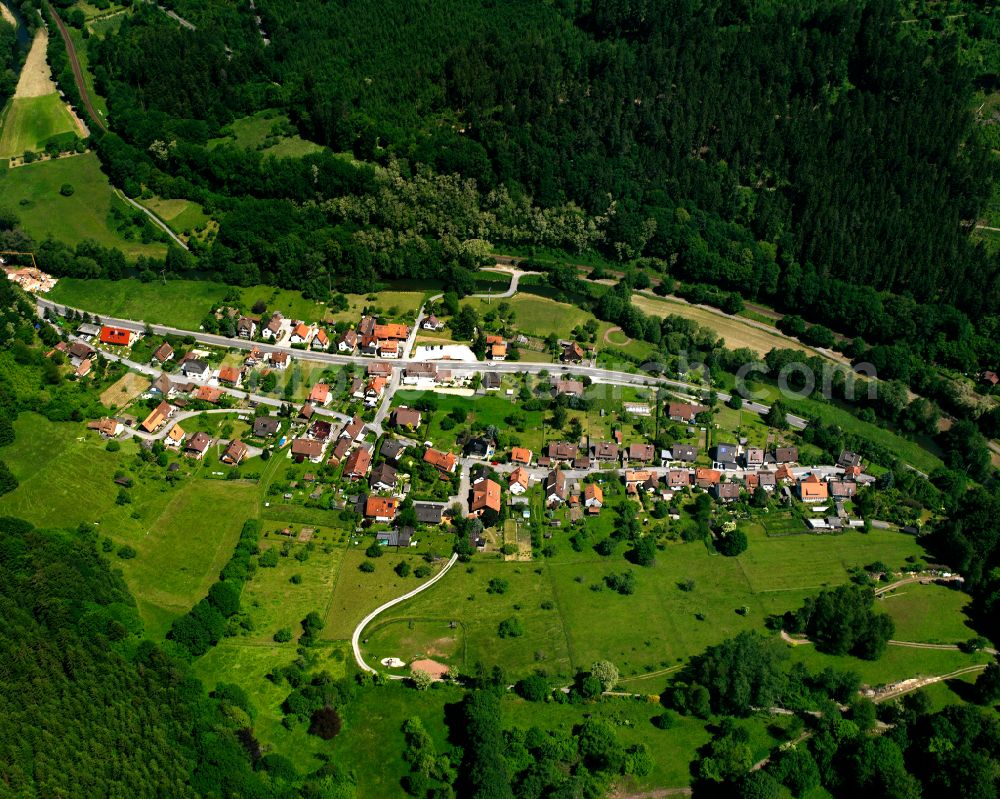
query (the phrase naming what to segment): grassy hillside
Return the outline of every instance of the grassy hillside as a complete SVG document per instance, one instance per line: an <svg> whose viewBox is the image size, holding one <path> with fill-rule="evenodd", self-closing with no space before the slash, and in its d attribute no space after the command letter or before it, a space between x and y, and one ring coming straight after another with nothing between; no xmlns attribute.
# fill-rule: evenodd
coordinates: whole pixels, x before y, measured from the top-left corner
<svg viewBox="0 0 1000 799"><path fill-rule="evenodd" d="M163 256L167 247L160 242L143 243L140 239L140 228L130 223L114 219L111 210L127 211L127 206L114 194L106 176L101 171L96 154L88 153L67 158L31 164L8 170L0 170L0 196L5 204L15 209L26 231L38 240L51 236L72 245L90 238L107 247L119 247L130 259L140 255ZM73 186L72 196L64 196L60 191L64 183Z"/></svg>
<svg viewBox="0 0 1000 799"><path fill-rule="evenodd" d="M54 137L69 133L78 133L78 129L66 105L57 94L48 94L37 97L25 97L11 100L0 122L0 158L9 158L23 155L26 150L38 151L43 150L47 142Z"/></svg>

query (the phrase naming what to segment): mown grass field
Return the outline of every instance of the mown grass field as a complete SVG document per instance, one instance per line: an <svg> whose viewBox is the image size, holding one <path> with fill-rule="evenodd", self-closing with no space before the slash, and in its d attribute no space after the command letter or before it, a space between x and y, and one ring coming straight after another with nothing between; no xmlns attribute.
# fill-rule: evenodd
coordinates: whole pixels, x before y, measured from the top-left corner
<svg viewBox="0 0 1000 799"><path fill-rule="evenodd" d="M672 315L690 319L705 327L712 329L723 338L728 349L748 348L762 355L775 348L800 350L810 355L818 354L801 343L777 334L751 326L743 319L716 313L688 304L637 293L632 296L633 304L647 314L661 318Z"/></svg>
<svg viewBox="0 0 1000 799"><path fill-rule="evenodd" d="M22 155L29 150L37 152L43 150L47 141L56 136L68 133L79 133L76 125L68 109L57 93L34 97L23 97L10 100L0 120L0 158L9 158Z"/></svg>
<svg viewBox="0 0 1000 799"><path fill-rule="evenodd" d="M576 306L528 293L520 293L510 298L495 298L491 300L484 298L470 298L462 301L462 304L472 306L482 316L495 309L499 303L508 303L515 313L513 323L519 331L526 334L543 338L552 333L561 337L568 337L573 328L593 317L588 312Z"/></svg>
<svg viewBox="0 0 1000 799"><path fill-rule="evenodd" d="M166 199L156 197L148 199L141 199L140 202L167 223L175 233L181 234L201 228L208 224L211 220L198 203L184 199Z"/></svg>
<svg viewBox="0 0 1000 799"><path fill-rule="evenodd" d="M957 644L976 635L975 631L966 624L968 607L971 599L968 594L943 585L924 585L912 582L882 596L878 606L893 618L896 626L895 640L940 644Z"/></svg>
<svg viewBox="0 0 1000 799"><path fill-rule="evenodd" d="M129 258L145 255L162 257L166 250L165 244L155 242L144 245L139 239L126 239L108 223L112 207L125 210L125 205L113 192L106 176L101 172L97 155L91 152L81 155L43 162L0 171L0 196L5 204L15 210L26 231L39 240L51 236L72 245L87 239L93 239L104 246L121 248ZM63 184L73 185L74 193L68 197L62 195L59 190ZM98 297L100 289L95 286L92 290Z"/></svg>
<svg viewBox="0 0 1000 799"><path fill-rule="evenodd" d="M468 674L478 660L489 665L499 664L512 675L524 675L537 666L553 674L572 675L563 626L552 588L543 574L535 572L542 567L526 563L507 563L497 560L480 559L469 566L457 563L439 583L411 600L386 612L378 621L381 625L397 619L402 622L377 631L364 650L372 661L391 656L405 659L422 653ZM522 637L501 639L496 632L500 622L511 617L520 618L526 631ZM487 588L491 578L502 578L510 584L504 594L488 594ZM405 622L411 619L434 621L411 631ZM453 620L463 627L464 643L461 634L446 627Z"/></svg>
<svg viewBox="0 0 1000 799"><path fill-rule="evenodd" d="M105 280L63 279L48 296L54 301L108 316L134 319L186 329L196 330L213 305L221 303L228 293L235 290L240 292L243 305L249 310L258 301L263 301L269 310L279 310L285 317L311 321L344 319L357 322L363 307L380 307L387 311L394 308L402 315L415 313L423 299L423 293L410 291L386 291L372 296L371 302L361 295L347 295L352 309L332 316L325 305L305 298L298 292L262 285L241 288L209 281L176 281L143 283L135 279L115 281Z"/></svg>

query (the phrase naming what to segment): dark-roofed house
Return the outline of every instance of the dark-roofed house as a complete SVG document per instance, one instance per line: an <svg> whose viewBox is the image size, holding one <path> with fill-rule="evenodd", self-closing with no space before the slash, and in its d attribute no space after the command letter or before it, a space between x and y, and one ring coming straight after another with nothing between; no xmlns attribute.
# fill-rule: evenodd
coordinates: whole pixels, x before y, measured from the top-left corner
<svg viewBox="0 0 1000 799"><path fill-rule="evenodd" d="M718 443L714 450L714 459L716 463L723 464L727 466L733 466L737 463L738 449L736 444L722 443Z"/></svg>
<svg viewBox="0 0 1000 799"><path fill-rule="evenodd" d="M157 394L165 397L169 397L176 393L176 388L168 375L164 372L150 384L149 391L152 394Z"/></svg>
<svg viewBox="0 0 1000 799"><path fill-rule="evenodd" d="M482 459L491 459L495 453L495 441L484 436L472 437L465 445L463 451L465 456Z"/></svg>
<svg viewBox="0 0 1000 799"><path fill-rule="evenodd" d="M406 447L404 443L397 440L386 438L381 443L379 451L380 455L390 461L397 463L400 455L405 451Z"/></svg>
<svg viewBox="0 0 1000 799"><path fill-rule="evenodd" d="M697 458L698 451L696 447L688 444L675 443L671 448L672 460L684 462L694 462Z"/></svg>
<svg viewBox="0 0 1000 799"><path fill-rule="evenodd" d="M85 343L80 341L74 341L69 348L69 355L72 362L77 365L84 360L91 358L96 352L92 347Z"/></svg>
<svg viewBox="0 0 1000 799"><path fill-rule="evenodd" d="M360 440L365 431L365 424L359 415L355 415L350 422L346 423L341 432L339 437L347 439L352 442Z"/></svg>
<svg viewBox="0 0 1000 799"><path fill-rule="evenodd" d="M381 531L376 534L376 542L381 546L386 546L409 547L412 539L414 531L412 527L406 526L397 530L385 531Z"/></svg>
<svg viewBox="0 0 1000 799"><path fill-rule="evenodd" d="M767 471L759 471L757 474L759 487L769 492L775 490L777 481L775 473Z"/></svg>
<svg viewBox="0 0 1000 799"><path fill-rule="evenodd" d="M617 461L619 454L619 450L618 445L613 442L605 441L601 441L592 446L592 455L595 460L599 461L610 462Z"/></svg>
<svg viewBox="0 0 1000 799"><path fill-rule="evenodd" d="M181 370L182 374L186 377L203 379L208 377L210 373L210 368L207 362L197 359L192 358L184 361Z"/></svg>
<svg viewBox="0 0 1000 799"><path fill-rule="evenodd" d="M89 323L81 323L76 330L77 335L82 337L91 338L100 335L101 326Z"/></svg>
<svg viewBox="0 0 1000 799"><path fill-rule="evenodd" d="M280 428L281 423L279 418L271 416L262 416L255 419L253 425L253 435L257 437L264 438L272 436L276 434Z"/></svg>
<svg viewBox="0 0 1000 799"><path fill-rule="evenodd" d="M578 343L574 342L570 342L564 346L560 358L565 363L580 363L584 358L586 353Z"/></svg>
<svg viewBox="0 0 1000 799"><path fill-rule="evenodd" d="M333 448L329 462L333 465L339 464L351 450L352 443L349 439L341 437L337 441Z"/></svg>
<svg viewBox="0 0 1000 799"><path fill-rule="evenodd" d="M550 442L547 449L548 457L553 461L571 461L578 455L578 449L577 445L566 442Z"/></svg>
<svg viewBox="0 0 1000 799"><path fill-rule="evenodd" d="M243 339L251 339L256 334L257 328L256 322L251 317L242 316L237 321L235 325L237 336Z"/></svg>
<svg viewBox="0 0 1000 799"><path fill-rule="evenodd" d="M852 451L844 450L840 455L837 462L837 466L846 469L859 466L861 465L862 458L860 454Z"/></svg>
<svg viewBox="0 0 1000 799"><path fill-rule="evenodd" d="M432 524L437 525L441 523L443 519L443 515L446 508L445 503L422 502L415 502L413 506L416 516L418 522L424 524Z"/></svg>
<svg viewBox="0 0 1000 799"><path fill-rule="evenodd" d="M566 501L567 494L566 481L565 476L558 468L549 472L544 481L544 490L547 506L556 505Z"/></svg>
<svg viewBox="0 0 1000 799"><path fill-rule="evenodd" d="M226 463L237 465L245 458L248 453L248 448L245 443L237 439L232 439L221 456L221 460Z"/></svg>
<svg viewBox="0 0 1000 799"><path fill-rule="evenodd" d="M397 480L397 470L387 463L383 463L373 469L369 477L369 486L374 491L390 491L395 488Z"/></svg>
<svg viewBox="0 0 1000 799"><path fill-rule="evenodd" d="M797 447L793 446L788 447L777 447L774 451L775 462L779 464L795 463L798 459L798 452Z"/></svg>
<svg viewBox="0 0 1000 799"><path fill-rule="evenodd" d="M322 441L328 440L332 436L333 427L332 423L324 419L318 419L309 426L307 435L311 438Z"/></svg>
<svg viewBox="0 0 1000 799"><path fill-rule="evenodd" d="M483 374L481 384L484 390L499 390L501 387L501 379L499 374L495 372L487 372Z"/></svg>
<svg viewBox="0 0 1000 799"><path fill-rule="evenodd" d="M399 407L394 410L392 414L392 424L397 427L402 427L410 429L414 429L420 426L421 422L421 412L417 410L406 407Z"/></svg>
<svg viewBox="0 0 1000 799"><path fill-rule="evenodd" d="M185 443L184 450L185 455L199 459L203 457L211 442L210 438L205 432L199 431L190 436Z"/></svg>
<svg viewBox="0 0 1000 799"><path fill-rule="evenodd" d="M744 457L745 466L749 469L753 469L758 468L764 464L764 460L765 454L763 449L756 447L748 447L745 452Z"/></svg>
<svg viewBox="0 0 1000 799"><path fill-rule="evenodd" d="M730 482L720 483L714 485L712 489L712 493L715 498L724 502L731 502L739 499L740 491L738 484Z"/></svg>
<svg viewBox="0 0 1000 799"><path fill-rule="evenodd" d="M633 462L638 462L646 464L652 463L655 457L655 447L651 444L634 443L629 445L627 456L628 461Z"/></svg>

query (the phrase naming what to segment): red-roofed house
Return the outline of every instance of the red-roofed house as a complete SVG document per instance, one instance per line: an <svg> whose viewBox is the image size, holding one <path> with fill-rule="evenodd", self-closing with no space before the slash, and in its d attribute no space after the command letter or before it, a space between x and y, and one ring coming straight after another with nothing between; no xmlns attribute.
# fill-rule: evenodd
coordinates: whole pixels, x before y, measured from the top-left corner
<svg viewBox="0 0 1000 799"><path fill-rule="evenodd" d="M104 344L129 347L135 339L136 335L133 331L123 328L109 326L105 325L101 329L99 340Z"/></svg>
<svg viewBox="0 0 1000 799"><path fill-rule="evenodd" d="M327 384L322 382L314 385L310 391L309 402L314 404L327 405L331 398L330 389Z"/></svg>

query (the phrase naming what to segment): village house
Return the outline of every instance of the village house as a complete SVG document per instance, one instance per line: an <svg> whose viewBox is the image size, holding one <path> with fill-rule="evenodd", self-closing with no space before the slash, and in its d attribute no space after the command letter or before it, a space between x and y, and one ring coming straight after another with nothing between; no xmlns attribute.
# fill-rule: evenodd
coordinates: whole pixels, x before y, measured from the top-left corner
<svg viewBox="0 0 1000 799"><path fill-rule="evenodd" d="M83 360L90 359L96 354L96 350L84 342L76 341L71 344L69 348L69 355L71 363L77 367Z"/></svg>
<svg viewBox="0 0 1000 799"><path fill-rule="evenodd" d="M90 372L92 368L92 359L85 359L76 367L75 373L76 377L81 378L87 376Z"/></svg>
<svg viewBox="0 0 1000 799"><path fill-rule="evenodd" d="M417 410L402 406L393 411L391 417L391 423L396 427L410 429L415 429L419 427L421 423L421 413Z"/></svg>
<svg viewBox="0 0 1000 799"><path fill-rule="evenodd" d="M98 420L87 422L87 428L98 431L103 438L115 438L123 432L125 426L120 420L105 417Z"/></svg>
<svg viewBox="0 0 1000 799"><path fill-rule="evenodd" d="M388 359L398 359L402 355L402 350L398 341L394 340L379 341L379 353L380 357Z"/></svg>
<svg viewBox="0 0 1000 799"><path fill-rule="evenodd" d="M294 324L289 339L290 344L307 344L312 336L312 328L301 321Z"/></svg>
<svg viewBox="0 0 1000 799"><path fill-rule="evenodd" d="M137 334L133 331L123 328L105 325L101 327L99 338L101 343L106 345L130 347L137 337Z"/></svg>
<svg viewBox="0 0 1000 799"><path fill-rule="evenodd" d="M241 370L233 366L225 366L220 369L218 379L220 383L223 383L234 387L240 385L243 376Z"/></svg>
<svg viewBox="0 0 1000 799"><path fill-rule="evenodd" d="M720 443L715 446L713 456L714 462L724 469L735 468L737 463L739 450L736 444Z"/></svg>
<svg viewBox="0 0 1000 799"><path fill-rule="evenodd" d="M860 467L862 460L861 455L852 451L844 450L839 457L836 465L844 469L855 467Z"/></svg>
<svg viewBox="0 0 1000 799"><path fill-rule="evenodd" d="M370 496L366 498L364 509L364 514L366 518L378 522L388 523L394 521L400 502L399 498L391 497Z"/></svg>
<svg viewBox="0 0 1000 799"><path fill-rule="evenodd" d="M348 329L341 334L337 340L337 348L339 352L348 354L352 353L357 349L358 343L358 333L353 329Z"/></svg>
<svg viewBox="0 0 1000 799"><path fill-rule="evenodd" d="M346 422L339 435L340 438L343 438L353 443L360 440L363 436L365 431L365 424L360 416L356 415L348 422Z"/></svg>
<svg viewBox="0 0 1000 799"><path fill-rule="evenodd" d="M369 485L372 491L390 491L394 490L397 482L397 470L387 463L383 463L373 469L369 478Z"/></svg>
<svg viewBox="0 0 1000 799"><path fill-rule="evenodd" d="M382 377L387 379L391 377L393 367L389 364L379 362L367 364L366 371L367 377Z"/></svg>
<svg viewBox="0 0 1000 799"><path fill-rule="evenodd" d="M152 359L162 364L172 359L174 355L174 351L172 347L168 342L164 341L155 351L153 354Z"/></svg>
<svg viewBox="0 0 1000 799"><path fill-rule="evenodd" d="M351 450L353 442L346 438L338 438L333 449L328 463L334 466L339 465Z"/></svg>
<svg viewBox="0 0 1000 799"><path fill-rule="evenodd" d="M499 374L495 372L487 372L483 374L481 384L483 389L487 391L494 390L499 390L501 387L501 379Z"/></svg>
<svg viewBox="0 0 1000 799"><path fill-rule="evenodd" d="M565 476L558 468L549 472L544 481L544 491L547 506L551 507L565 502L567 498L567 489Z"/></svg>
<svg viewBox="0 0 1000 799"><path fill-rule="evenodd" d="M410 364L404 368L402 383L406 385L416 385L423 381L432 381L436 379L438 370L435 364L429 363L421 363L417 364Z"/></svg>
<svg viewBox="0 0 1000 799"><path fill-rule="evenodd" d="M330 340L328 335L324 329L320 328L316 332L310 345L312 350L319 351L328 351L330 344Z"/></svg>
<svg viewBox="0 0 1000 799"><path fill-rule="evenodd" d="M482 459L491 459L495 453L495 441L484 436L472 437L467 441L463 449L463 454L467 457Z"/></svg>
<svg viewBox="0 0 1000 799"><path fill-rule="evenodd" d="M297 415L297 419L310 420L315 413L315 409L313 405L307 401L306 401L300 409Z"/></svg>
<svg viewBox="0 0 1000 799"><path fill-rule="evenodd" d="M783 464L796 463L798 460L798 452L797 447L791 446L787 447L776 447L774 451L774 459L776 464Z"/></svg>
<svg viewBox="0 0 1000 799"><path fill-rule="evenodd" d="M181 447L186 436L186 433L179 423L175 423L168 432L164 440L165 446L177 449Z"/></svg>
<svg viewBox="0 0 1000 799"><path fill-rule="evenodd" d="M388 340L401 341L405 341L409 335L409 329L407 325L395 323L390 323L386 324L375 324L373 331L373 335L380 341Z"/></svg>
<svg viewBox="0 0 1000 799"><path fill-rule="evenodd" d="M710 409L703 405L687 403L668 403L668 414L669 418L675 421L692 422L698 414L706 412Z"/></svg>
<svg viewBox="0 0 1000 799"><path fill-rule="evenodd" d="M828 490L827 485L820 480L816 475L811 475L799 481L798 488L800 499L804 502L815 502L826 501L828 498Z"/></svg>
<svg viewBox="0 0 1000 799"><path fill-rule="evenodd" d="M699 467L695 471L695 484L699 487L705 489L709 489L720 482L722 477L721 472L717 470Z"/></svg>
<svg viewBox="0 0 1000 799"><path fill-rule="evenodd" d="M619 456L619 446L613 442L607 441L599 441L591 447L591 452L592 456L596 461L603 462L613 462L618 460Z"/></svg>
<svg viewBox="0 0 1000 799"><path fill-rule="evenodd" d="M432 448L428 448L423 455L423 460L435 467L440 471L446 473L453 473L457 465L457 458L452 452L443 452Z"/></svg>
<svg viewBox="0 0 1000 799"><path fill-rule="evenodd" d="M365 405L369 407L373 407L379 403L385 391L387 384L386 378L382 377L373 377L368 381L365 391Z"/></svg>
<svg viewBox="0 0 1000 799"><path fill-rule="evenodd" d="M434 331L438 331L443 330L445 326L444 322L434 315L432 314L422 320L420 327L425 330Z"/></svg>
<svg viewBox="0 0 1000 799"><path fill-rule="evenodd" d="M577 445L566 442L549 442L547 450L547 454L552 462L565 461L570 462L578 455L578 449Z"/></svg>
<svg viewBox="0 0 1000 799"><path fill-rule="evenodd" d="M698 451L696 447L688 444L675 443L671 449L671 460L688 463L692 463L697 459Z"/></svg>
<svg viewBox="0 0 1000 799"><path fill-rule="evenodd" d="M239 338L248 340L253 338L257 332L257 326L256 322L253 318L246 316L242 316L235 322L235 330Z"/></svg>
<svg viewBox="0 0 1000 799"><path fill-rule="evenodd" d="M278 417L270 416L263 416L255 418L253 425L253 436L260 438L268 438L274 436L280 428L281 422Z"/></svg>
<svg viewBox="0 0 1000 799"><path fill-rule="evenodd" d="M748 447L744 454L744 462L747 469L755 469L764 465L765 453L763 449L756 447Z"/></svg>
<svg viewBox="0 0 1000 799"><path fill-rule="evenodd" d="M780 482L791 481L795 479L792 469L786 464L781 464L774 473L776 481Z"/></svg>
<svg viewBox="0 0 1000 799"><path fill-rule="evenodd" d="M747 491L752 494L759 485L759 479L757 473L753 472L748 472L743 475L743 481Z"/></svg>
<svg viewBox="0 0 1000 799"><path fill-rule="evenodd" d="M560 356L560 360L565 363L578 363L582 362L586 354L582 347L577 342L571 342L564 345Z"/></svg>
<svg viewBox="0 0 1000 799"><path fill-rule="evenodd" d="M211 404L217 404L222 397L223 393L220 389L208 386L198 386L192 396L194 400L205 402Z"/></svg>
<svg viewBox="0 0 1000 799"><path fill-rule="evenodd" d="M380 341L373 335L365 335L360 337L359 347L359 351L361 355L373 357L378 357L380 350Z"/></svg>
<svg viewBox="0 0 1000 799"><path fill-rule="evenodd" d="M290 363L291 359L290 355L285 352L273 352L269 354L269 362L272 368L281 371L286 369Z"/></svg>
<svg viewBox="0 0 1000 799"><path fill-rule="evenodd" d="M410 547L414 532L412 527L406 526L397 530L381 531L376 534L376 542L381 546Z"/></svg>
<svg viewBox="0 0 1000 799"><path fill-rule="evenodd" d="M185 455L197 459L201 459L204 455L211 443L211 439L208 434L202 431L198 431L187 438L183 451Z"/></svg>
<svg viewBox="0 0 1000 799"><path fill-rule="evenodd" d="M274 313L260 332L262 336L265 340L278 340L280 336L282 323L282 317L280 313Z"/></svg>
<svg viewBox="0 0 1000 799"><path fill-rule="evenodd" d="M591 468L591 461L589 456L582 453L572 460L572 468L578 470L586 470Z"/></svg>
<svg viewBox="0 0 1000 799"><path fill-rule="evenodd" d="M626 456L626 460L630 463L652 464L655 458L655 447L651 444L634 443L629 445Z"/></svg>
<svg viewBox="0 0 1000 799"><path fill-rule="evenodd" d="M244 366L248 368L255 368L265 362L265 356L261 349L257 346L253 346L244 359Z"/></svg>
<svg viewBox="0 0 1000 799"><path fill-rule="evenodd" d="M388 461L398 465L399 457L406 450L406 445L400 441L388 438L384 438L380 446L379 454Z"/></svg>
<svg viewBox="0 0 1000 799"><path fill-rule="evenodd" d="M310 391L309 402L314 405L319 405L326 406L332 398L329 385L324 382L321 382L314 385Z"/></svg>
<svg viewBox="0 0 1000 799"><path fill-rule="evenodd" d="M315 463L319 463L322 461L324 452L326 447L326 442L307 438L298 438L292 441L290 452L292 458L296 463L301 463L305 460Z"/></svg>
<svg viewBox="0 0 1000 799"><path fill-rule="evenodd" d="M531 450L523 447L513 447L511 451L510 462L518 464L527 465L531 464L533 454Z"/></svg>
<svg viewBox="0 0 1000 799"><path fill-rule="evenodd" d="M995 372L987 370L981 373L980 378L981 382L990 386L997 386L1000 381L1000 377Z"/></svg>
<svg viewBox="0 0 1000 799"><path fill-rule="evenodd" d="M738 484L731 482L720 483L714 485L712 489L712 494L718 500L727 503L732 502L739 499L740 493L740 489Z"/></svg>
<svg viewBox="0 0 1000 799"><path fill-rule="evenodd" d="M413 505L417 520L420 524L427 524L438 525L442 523L446 506L444 503L423 502L417 502Z"/></svg>
<svg viewBox="0 0 1000 799"><path fill-rule="evenodd" d="M680 469L672 469L667 472L666 479L668 488L672 490L676 490L690 487L691 483L691 474L688 470Z"/></svg>
<svg viewBox="0 0 1000 799"><path fill-rule="evenodd" d="M775 473L766 471L759 471L757 474L758 483L759 487L768 492L772 492L775 490L777 481Z"/></svg>
<svg viewBox="0 0 1000 799"><path fill-rule="evenodd" d="M565 378L561 378L555 384L554 388L557 396L565 395L582 397L585 391L585 387L582 381Z"/></svg>
<svg viewBox="0 0 1000 799"><path fill-rule="evenodd" d="M472 485L470 509L474 515L482 515L487 509L499 513L501 509L501 488L499 484L489 478L481 478Z"/></svg>
<svg viewBox="0 0 1000 799"><path fill-rule="evenodd" d="M627 493L632 495L637 494L640 489L646 487L648 483L652 478L655 487L656 476L650 470L626 470L624 477Z"/></svg>
<svg viewBox="0 0 1000 799"><path fill-rule="evenodd" d="M237 439L232 439L227 446L221 457L222 462L233 465L238 465L245 458L248 453L248 448L245 443Z"/></svg>
<svg viewBox="0 0 1000 799"><path fill-rule="evenodd" d="M359 378L353 378L351 384L348 389L348 393L352 398L362 400L364 397L364 391L365 383Z"/></svg>
<svg viewBox="0 0 1000 799"><path fill-rule="evenodd" d="M186 378L206 379L210 376L211 370L208 363L202 360L194 358L190 358L185 360L181 368L181 372Z"/></svg>
<svg viewBox="0 0 1000 799"><path fill-rule="evenodd" d="M528 490L530 479L529 471L522 467L518 467L509 475L509 490L512 495L518 496L523 494Z"/></svg>
<svg viewBox="0 0 1000 799"><path fill-rule="evenodd" d="M857 492L857 484L853 482L834 480L829 483L829 490L832 497L836 499L851 499L855 497Z"/></svg>
<svg viewBox="0 0 1000 799"><path fill-rule="evenodd" d="M505 361L507 354L507 345L502 336L496 335L488 335L486 338L486 356L488 360L495 361Z"/></svg>
<svg viewBox="0 0 1000 799"><path fill-rule="evenodd" d="M328 441L332 434L333 427L332 422L322 419L316 419L310 426L306 435L310 438L321 441Z"/></svg>
<svg viewBox="0 0 1000 799"><path fill-rule="evenodd" d="M142 429L149 433L153 433L172 416L174 409L171 405L164 400L160 402L141 424Z"/></svg>
<svg viewBox="0 0 1000 799"><path fill-rule="evenodd" d="M353 450L346 460L343 473L344 477L350 480L355 480L364 477L367 473L371 463L371 454L367 448L360 446Z"/></svg>
<svg viewBox="0 0 1000 799"><path fill-rule="evenodd" d="M589 514L597 514L603 506L603 491L601 487L593 482L585 486L583 496L584 505Z"/></svg>

